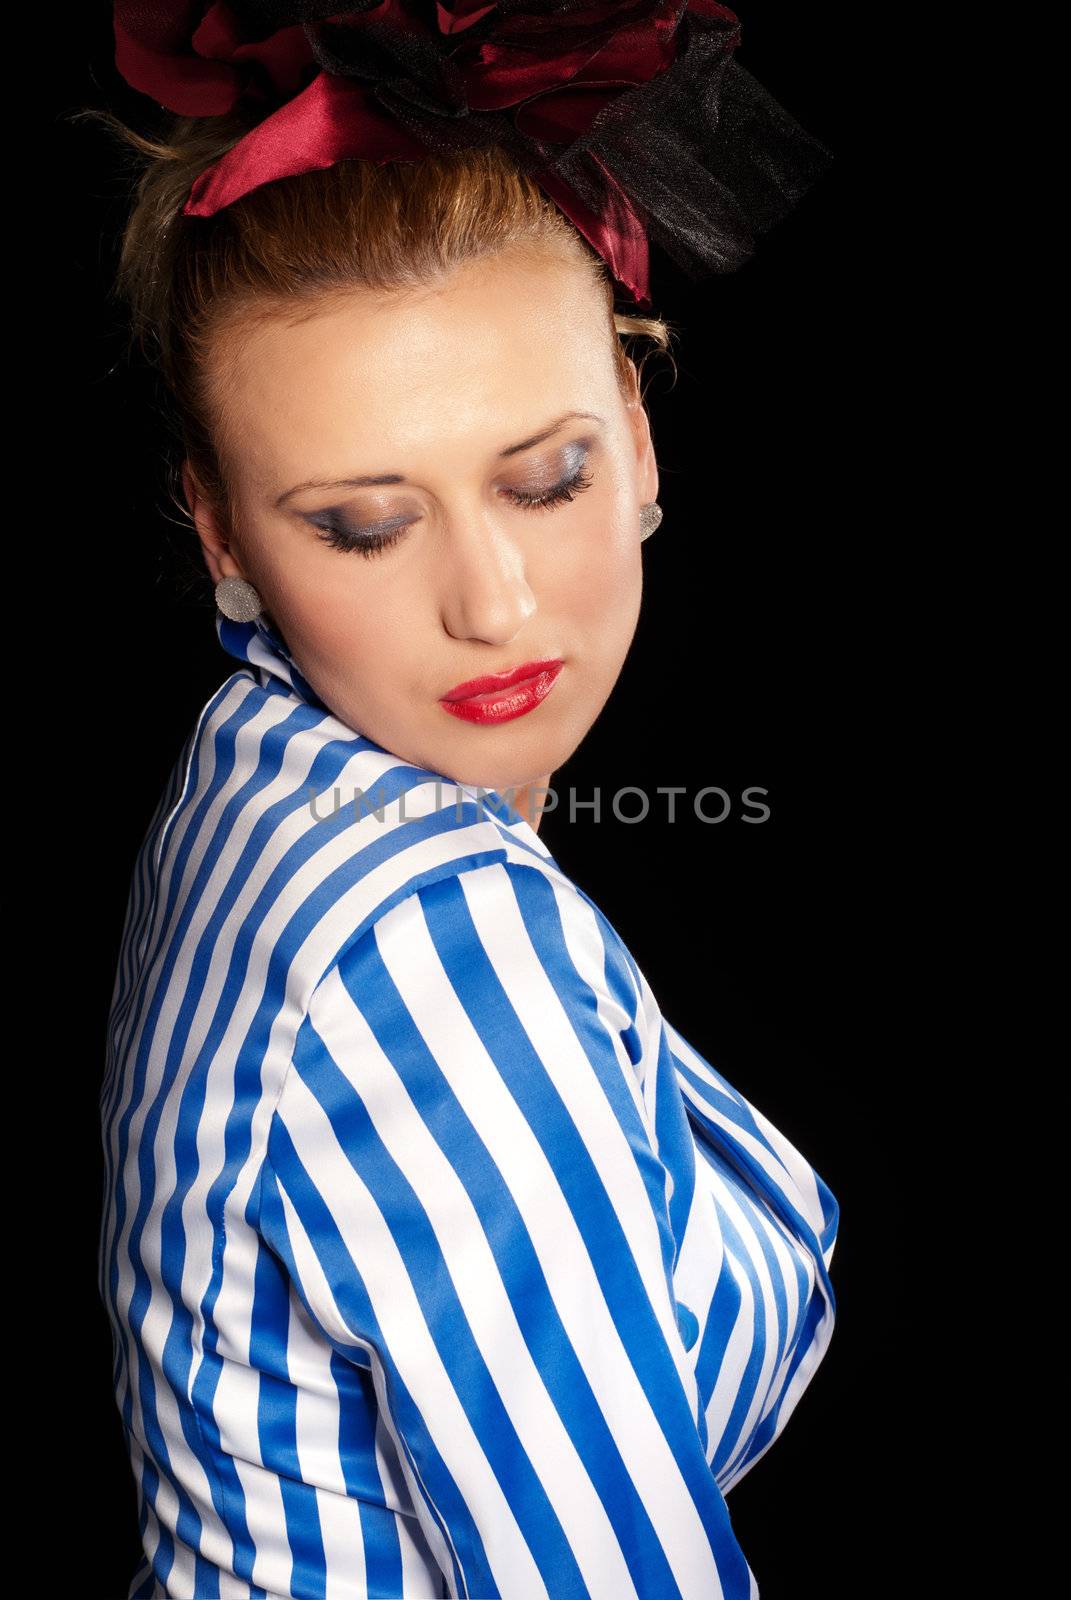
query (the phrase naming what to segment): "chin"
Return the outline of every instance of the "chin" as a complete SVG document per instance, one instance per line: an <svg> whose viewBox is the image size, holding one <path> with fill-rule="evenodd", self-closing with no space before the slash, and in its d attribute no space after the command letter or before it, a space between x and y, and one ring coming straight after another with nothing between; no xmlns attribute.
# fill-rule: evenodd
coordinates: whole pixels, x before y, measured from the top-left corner
<svg viewBox="0 0 1071 1600"><path fill-rule="evenodd" d="M530 741L524 750L509 753L504 749L496 753L488 748L487 754L452 758L457 753L445 751L436 769L454 781L471 787L502 792L511 789L519 790L553 772L563 759L561 741ZM490 737L503 729L482 729L481 736L490 742Z"/></svg>
<svg viewBox="0 0 1071 1600"><path fill-rule="evenodd" d="M553 770L553 764L549 762L535 774L522 773L510 768L502 769L484 764L477 768L450 768L448 775L451 780L470 788L481 789L487 792L496 792L506 796L509 790L519 791L529 785L538 782L540 777Z"/></svg>

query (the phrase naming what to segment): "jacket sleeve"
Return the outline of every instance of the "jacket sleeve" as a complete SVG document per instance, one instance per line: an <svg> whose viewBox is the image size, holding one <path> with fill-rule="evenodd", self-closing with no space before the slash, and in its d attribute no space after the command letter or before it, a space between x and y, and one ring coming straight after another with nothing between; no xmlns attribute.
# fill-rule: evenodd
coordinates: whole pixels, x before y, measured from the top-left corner
<svg viewBox="0 0 1071 1600"><path fill-rule="evenodd" d="M349 946L315 990L272 1121L261 1188L260 1226L320 1331L342 1355L369 1368L424 1533L452 1596L614 1600L752 1600L758 1593L702 1446L694 1372L681 1335L673 1289L674 1244L668 1213L669 1174L657 1155L642 1077L652 1052L630 958L582 893L536 867L507 860L462 871L411 892Z"/></svg>

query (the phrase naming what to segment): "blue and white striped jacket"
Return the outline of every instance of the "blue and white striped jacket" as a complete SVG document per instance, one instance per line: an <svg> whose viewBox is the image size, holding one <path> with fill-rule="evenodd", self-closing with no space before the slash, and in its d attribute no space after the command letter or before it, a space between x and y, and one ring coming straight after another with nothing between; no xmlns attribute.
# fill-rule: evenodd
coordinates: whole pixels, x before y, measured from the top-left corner
<svg viewBox="0 0 1071 1600"><path fill-rule="evenodd" d="M319 700L270 626L216 620L221 645L242 663L202 709L136 857L113 994L101 1106L105 1177L98 1281L114 1334L114 1385L136 1479L144 1557L128 1596L359 1600L372 1596L532 1600L754 1600L759 1588L731 1527L725 1495L779 1435L827 1348L836 1310L828 1272L839 1219L835 1196L798 1151L669 1024L621 937L505 802L406 763L340 722Z"/></svg>

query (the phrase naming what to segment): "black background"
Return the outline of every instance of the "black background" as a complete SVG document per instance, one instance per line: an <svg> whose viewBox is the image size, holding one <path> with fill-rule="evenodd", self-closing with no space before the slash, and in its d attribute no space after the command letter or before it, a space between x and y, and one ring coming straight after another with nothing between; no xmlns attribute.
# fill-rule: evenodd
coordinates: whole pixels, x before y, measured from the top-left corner
<svg viewBox="0 0 1071 1600"><path fill-rule="evenodd" d="M696 287L654 252L654 310L677 325L677 382L657 356L646 367L647 396L660 467L664 523L645 547L645 605L630 658L603 715L554 785L603 796L603 818L547 816L540 836L626 939L671 1021L808 1156L840 1201L841 1229L832 1268L839 1316L830 1350L779 1441L728 1497L734 1526L766 1599L919 1592L899 1576L913 1560L902 1495L923 1338L906 1289L909 1193L916 1176L902 1142L904 1095L915 1085L917 962L911 943L902 728L912 649L900 616L898 448L904 414L893 358L911 323L888 230L874 209L871 136L845 60L861 51L848 7L740 5L745 41L738 58L837 156L835 166L740 272ZM71 1512L95 1530L75 1589L89 1600L120 1600L139 1557L133 1482L111 1389L112 1345L96 1282L101 1171L97 1111L107 1009L131 862L163 781L198 710L234 665L216 643L209 591L166 496L163 429L153 381L125 359L121 312L106 298L127 198L107 135L69 117L81 105L105 105L145 127L148 103L125 87L112 67L110 6L82 4L67 25L52 84L57 284L50 311L58 372L50 413L65 463L43 485L50 502L75 504L56 603L70 620L47 635L63 698L52 705L93 820L78 819L81 921L72 1001L49 1019L76 1070L65 1082L58 1171L83 1202L65 1212L64 1286L53 1373L67 1372L71 1317L78 1327L77 1391L59 1380L51 1397L85 1443ZM673 784L688 790L673 826L660 804L640 823L618 821L609 804L617 789ZM725 822L700 822L687 799L714 784L734 799ZM770 820L746 824L739 797L749 785L765 788Z"/></svg>

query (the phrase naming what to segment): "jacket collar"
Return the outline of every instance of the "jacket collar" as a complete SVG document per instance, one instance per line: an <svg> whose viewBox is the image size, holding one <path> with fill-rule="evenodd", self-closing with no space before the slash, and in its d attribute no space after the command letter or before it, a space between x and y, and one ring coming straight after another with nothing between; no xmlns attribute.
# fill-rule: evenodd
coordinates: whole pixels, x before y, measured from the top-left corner
<svg viewBox="0 0 1071 1600"><path fill-rule="evenodd" d="M215 621L217 637L223 649L236 659L254 668L263 688L271 687L272 678L289 691L318 709L328 709L299 670L280 635L262 614L252 622L240 623L227 618L217 608Z"/></svg>

